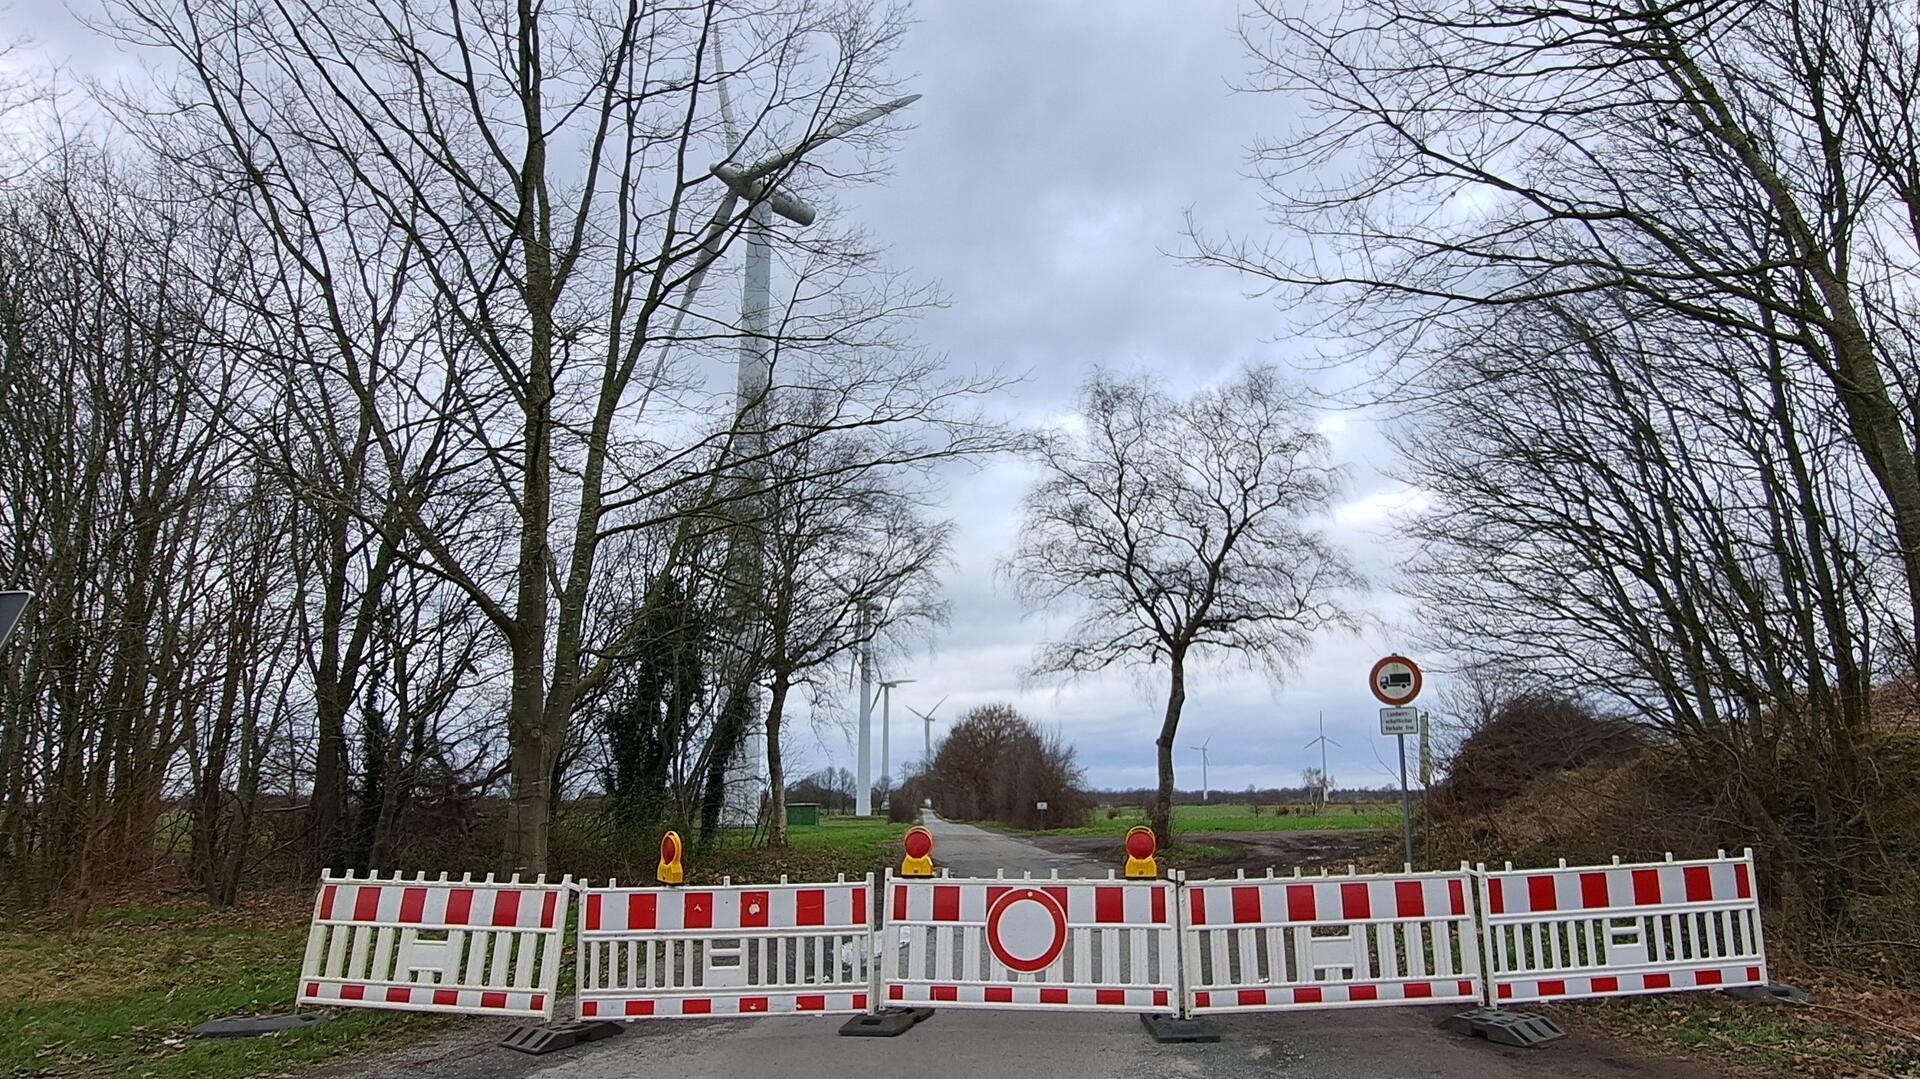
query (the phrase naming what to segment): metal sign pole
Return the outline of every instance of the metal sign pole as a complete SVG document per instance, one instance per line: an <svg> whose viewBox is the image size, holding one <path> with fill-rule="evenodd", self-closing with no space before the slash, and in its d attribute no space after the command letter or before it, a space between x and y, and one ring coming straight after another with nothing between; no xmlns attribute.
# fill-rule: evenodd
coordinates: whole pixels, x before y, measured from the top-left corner
<svg viewBox="0 0 1920 1079"><path fill-rule="evenodd" d="M1403 816L1403 834L1406 864L1410 871L1414 861L1406 755L1406 736L1401 734L1395 736L1398 743L1400 779Z"/></svg>

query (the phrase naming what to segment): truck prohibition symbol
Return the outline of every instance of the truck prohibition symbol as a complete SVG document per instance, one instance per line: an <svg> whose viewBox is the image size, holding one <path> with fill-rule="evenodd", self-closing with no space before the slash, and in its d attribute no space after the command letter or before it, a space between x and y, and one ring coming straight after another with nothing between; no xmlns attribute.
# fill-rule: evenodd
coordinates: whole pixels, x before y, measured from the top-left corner
<svg viewBox="0 0 1920 1079"><path fill-rule="evenodd" d="M1371 691L1384 704L1395 707L1411 703L1419 694L1422 687L1422 676L1418 667L1412 660L1400 655L1390 655L1376 662L1370 673L1369 682Z"/></svg>

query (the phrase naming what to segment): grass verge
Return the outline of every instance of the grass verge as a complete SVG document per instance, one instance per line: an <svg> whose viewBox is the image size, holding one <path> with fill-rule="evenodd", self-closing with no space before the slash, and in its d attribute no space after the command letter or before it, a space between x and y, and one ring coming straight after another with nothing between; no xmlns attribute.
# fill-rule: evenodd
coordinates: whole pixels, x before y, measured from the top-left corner
<svg viewBox="0 0 1920 1079"><path fill-rule="evenodd" d="M1780 977L1812 992L1816 1004L1802 1007L1745 1003L1711 992L1587 1002L1540 1009L1567 1028L1599 1032L1649 1055L1673 1056L1713 1063L1739 1074L1848 1079L1920 1076L1920 993L1861 984L1851 978L1833 980L1803 969Z"/></svg>
<svg viewBox="0 0 1920 1079"><path fill-rule="evenodd" d="M185 1030L213 1017L288 1011L292 1008L310 895L261 895L238 911L216 913L185 907L119 907L95 911L85 929L72 933L54 916L15 919L0 935L0 1030L0 1074L15 1076L205 1077L209 1079L282 1074L409 1040L448 1024L448 1019L395 1013L348 1012L316 1028L291 1035L239 1040L202 1040L185 1037Z"/></svg>
<svg viewBox="0 0 1920 1079"><path fill-rule="evenodd" d="M251 893L236 911L211 912L199 902L163 900L96 910L76 933L55 913L9 917L0 933L0 1076L125 1076L137 1079L224 1079L284 1075L432 1036L463 1021L458 1017L343 1009L321 1026L291 1034L252 1039L206 1040L186 1038L186 1030L214 1017L291 1011L312 901L311 890ZM893 862L905 827L874 819L828 818L819 826L793 829L788 850L750 849L747 836L735 835L707 857L687 860L690 883L712 883L729 874L739 883L771 882L785 872L797 880L829 879L841 872L855 877Z"/></svg>

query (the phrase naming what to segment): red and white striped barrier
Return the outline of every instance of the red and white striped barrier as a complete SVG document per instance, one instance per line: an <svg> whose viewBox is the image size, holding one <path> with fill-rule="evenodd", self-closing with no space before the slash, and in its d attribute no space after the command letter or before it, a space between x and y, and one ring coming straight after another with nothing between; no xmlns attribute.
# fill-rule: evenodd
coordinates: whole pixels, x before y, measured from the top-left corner
<svg viewBox="0 0 1920 1079"><path fill-rule="evenodd" d="M384 880L375 875L357 878L350 872L341 876L323 875L316 900L296 1003L551 1019L572 882L497 881L490 875L483 881L392 877Z"/></svg>
<svg viewBox="0 0 1920 1079"><path fill-rule="evenodd" d="M1766 984L1768 973L1750 849L1742 857L1654 863L1530 870L1479 871L1489 975L1497 1004Z"/></svg>
<svg viewBox="0 0 1920 1079"><path fill-rule="evenodd" d="M906 879L889 876L879 980L887 1005L996 1008L1046 1008L1092 1010L1151 1010L1177 1007L1178 975L1175 884L1165 880Z"/></svg>
<svg viewBox="0 0 1920 1079"><path fill-rule="evenodd" d="M577 1013L581 1020L697 1017L779 1013L848 1013L868 1010L871 990L872 876L861 881L832 883L702 888L589 888L584 891L580 918Z"/></svg>
<svg viewBox="0 0 1920 1079"><path fill-rule="evenodd" d="M1186 905L1183 949L1187 1005L1193 1013L1334 1008L1475 1001L1480 996L1479 943L1465 866L1458 872L1349 876L1239 878L1182 883Z"/></svg>

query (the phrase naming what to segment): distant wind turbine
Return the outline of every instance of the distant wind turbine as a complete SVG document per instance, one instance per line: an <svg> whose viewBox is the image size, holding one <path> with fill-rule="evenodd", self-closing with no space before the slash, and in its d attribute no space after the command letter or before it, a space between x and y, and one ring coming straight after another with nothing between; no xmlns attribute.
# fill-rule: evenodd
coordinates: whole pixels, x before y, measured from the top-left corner
<svg viewBox="0 0 1920 1079"><path fill-rule="evenodd" d="M1324 711L1320 711L1319 716L1319 725L1320 733L1318 737L1306 744L1305 748L1311 749L1317 743L1321 748L1322 766L1320 771L1321 787L1321 802L1320 807L1323 812L1326 810L1329 780L1327 770L1328 766L1326 748L1328 744L1339 746L1338 742L1327 738L1324 732Z"/></svg>
<svg viewBox="0 0 1920 1079"><path fill-rule="evenodd" d="M1209 761L1208 754L1208 749L1211 739L1211 735L1198 746L1190 746L1189 748L1200 753L1202 757L1202 771L1203 781L1202 800L1205 804L1209 799L1208 766Z"/></svg>
<svg viewBox="0 0 1920 1079"><path fill-rule="evenodd" d="M931 742L931 725L935 721L934 714L948 697L944 696L932 707L924 713L907 705L907 709L923 720L924 753L923 767L929 767L932 761Z"/></svg>

